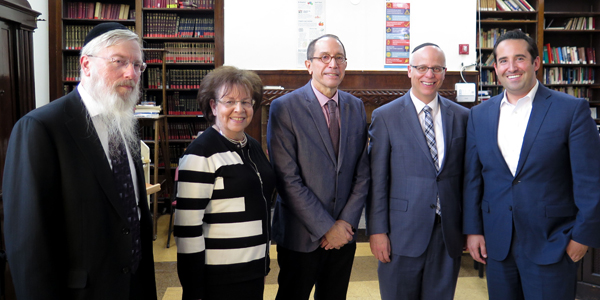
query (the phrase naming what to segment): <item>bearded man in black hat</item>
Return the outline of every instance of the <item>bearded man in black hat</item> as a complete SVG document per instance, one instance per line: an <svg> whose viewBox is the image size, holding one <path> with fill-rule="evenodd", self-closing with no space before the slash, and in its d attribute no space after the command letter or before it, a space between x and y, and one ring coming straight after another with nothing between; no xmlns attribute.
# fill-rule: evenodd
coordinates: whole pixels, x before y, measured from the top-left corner
<svg viewBox="0 0 600 300"><path fill-rule="evenodd" d="M12 132L7 151L3 187L6 247L7 257L18 299L124 299L157 299L153 259L151 219L147 202L139 150L139 142L133 110L139 96L139 79L146 66L143 60L139 37L119 23L103 23L93 28L87 36L80 55L81 82L73 92L27 114L17 122Z"/></svg>

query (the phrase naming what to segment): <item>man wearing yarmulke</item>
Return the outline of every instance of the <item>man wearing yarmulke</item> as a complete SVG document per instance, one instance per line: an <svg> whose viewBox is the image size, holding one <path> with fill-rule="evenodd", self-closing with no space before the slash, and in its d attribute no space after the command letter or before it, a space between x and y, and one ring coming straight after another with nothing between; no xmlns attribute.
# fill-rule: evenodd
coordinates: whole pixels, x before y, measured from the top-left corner
<svg viewBox="0 0 600 300"><path fill-rule="evenodd" d="M80 299L93 300L157 299L153 260L151 218L147 203L139 150L139 142L133 109L139 97L139 79L146 66L143 60L139 37L121 24L109 22L98 25L92 29L85 39L80 58L81 82L73 92L29 113L17 122L12 132L7 151L3 183L6 245L7 257L18 299Z"/></svg>

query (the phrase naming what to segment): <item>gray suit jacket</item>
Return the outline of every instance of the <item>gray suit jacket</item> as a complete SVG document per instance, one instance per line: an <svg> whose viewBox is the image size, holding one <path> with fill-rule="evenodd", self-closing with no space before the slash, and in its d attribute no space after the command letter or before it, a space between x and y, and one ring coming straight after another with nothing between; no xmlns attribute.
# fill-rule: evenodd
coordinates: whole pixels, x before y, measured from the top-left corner
<svg viewBox="0 0 600 300"><path fill-rule="evenodd" d="M273 221L273 237L277 244L294 251L303 252L313 252L319 245L321 237L332 227L336 220L345 220L356 228L367 196L369 185L369 164L366 147L367 141L366 114L361 100L338 89L341 127L339 157L336 161L325 117L309 82L303 87L272 102L270 109L267 136L269 155L277 176L277 189L279 194L275 206Z"/></svg>
<svg viewBox="0 0 600 300"><path fill-rule="evenodd" d="M380 233L388 233L393 254L414 257L420 256L427 249L434 225L436 197L439 193L442 215L442 229L447 252L452 257L457 257L461 254L464 241L462 234L462 188L465 141L465 133L468 116L468 109L440 96L439 101L442 118L445 149L444 157L438 173L436 172L416 110L409 93L375 110L372 115L372 122L369 131L370 140L369 151L371 164L372 192L367 203L367 231L369 235Z"/></svg>

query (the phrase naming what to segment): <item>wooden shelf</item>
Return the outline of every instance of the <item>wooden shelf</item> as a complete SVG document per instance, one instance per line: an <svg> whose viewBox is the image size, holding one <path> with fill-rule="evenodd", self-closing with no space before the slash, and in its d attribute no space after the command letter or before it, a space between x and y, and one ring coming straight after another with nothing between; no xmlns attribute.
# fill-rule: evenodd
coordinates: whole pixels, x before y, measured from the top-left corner
<svg viewBox="0 0 600 300"><path fill-rule="evenodd" d="M524 20L520 19L514 20L489 20L483 19L479 22L481 22L481 24L485 24L504 25L511 25L530 24L537 24L537 20Z"/></svg>
<svg viewBox="0 0 600 300"><path fill-rule="evenodd" d="M150 8L144 7L141 9L145 12L168 12L172 13L174 12L178 13L180 12L187 13L200 13L213 14L215 10L213 9L208 9L188 8Z"/></svg>
<svg viewBox="0 0 600 300"><path fill-rule="evenodd" d="M553 11L551 12L544 12L544 16L551 17L589 17L600 16L600 12L577 12L557 11Z"/></svg>
<svg viewBox="0 0 600 300"><path fill-rule="evenodd" d="M553 64L545 63L541 66L546 67L586 67L600 67L600 64Z"/></svg>
<svg viewBox="0 0 600 300"><path fill-rule="evenodd" d="M165 63L166 66L198 66L215 67L215 64L213 63L194 63L181 62L177 63ZM163 65L163 63L147 63L147 66L154 66L154 67Z"/></svg>
<svg viewBox="0 0 600 300"><path fill-rule="evenodd" d="M191 37L193 38L175 37L145 37L144 35L143 40L148 41L166 41L187 42L213 42L216 40L213 38L197 38Z"/></svg>
<svg viewBox="0 0 600 300"><path fill-rule="evenodd" d="M600 30L597 29L593 30L574 30L556 29L544 29L544 33L558 33L563 34L570 33L568 34L577 33L585 33L583 34L592 33L600 33Z"/></svg>
<svg viewBox="0 0 600 300"><path fill-rule="evenodd" d="M586 87L594 89L600 88L600 84L595 83L593 84L574 83L570 83L572 84L545 84L545 86L550 87L562 87L579 86Z"/></svg>
<svg viewBox="0 0 600 300"><path fill-rule="evenodd" d="M73 18L62 18L62 21L70 24L74 23L87 24L93 25L108 22L117 22L126 25L135 25L136 20L126 19L127 20L121 19L93 19Z"/></svg>

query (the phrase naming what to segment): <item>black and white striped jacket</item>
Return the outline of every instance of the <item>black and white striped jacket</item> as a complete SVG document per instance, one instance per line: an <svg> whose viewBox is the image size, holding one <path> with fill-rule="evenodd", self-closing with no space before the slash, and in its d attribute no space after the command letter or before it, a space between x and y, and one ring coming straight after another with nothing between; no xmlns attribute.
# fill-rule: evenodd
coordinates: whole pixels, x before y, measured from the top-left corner
<svg viewBox="0 0 600 300"><path fill-rule="evenodd" d="M183 290L183 299L196 299L203 298L205 284L241 282L265 276L269 273L270 218L271 197L275 183L274 173L258 141L248 136L248 144L241 149L222 136L212 126L192 142L180 160L177 179L177 202L175 216L175 235L178 249L177 262L178 272Z"/></svg>

